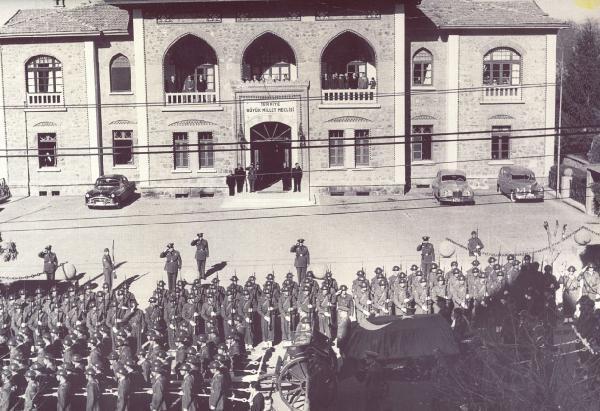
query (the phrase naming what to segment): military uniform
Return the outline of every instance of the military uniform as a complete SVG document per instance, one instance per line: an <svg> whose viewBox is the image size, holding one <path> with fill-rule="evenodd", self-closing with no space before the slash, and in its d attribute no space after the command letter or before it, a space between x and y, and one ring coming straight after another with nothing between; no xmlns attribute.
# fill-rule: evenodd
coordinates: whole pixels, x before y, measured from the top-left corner
<svg viewBox="0 0 600 411"><path fill-rule="evenodd" d="M282 339L289 342L292 338L292 334L295 330L297 321L296 306L297 302L296 297L292 294L290 289L284 287L283 291L284 291L283 295L279 298L279 311L282 317L281 327L282 329Z"/></svg>
<svg viewBox="0 0 600 411"><path fill-rule="evenodd" d="M196 239L191 242L191 246L196 246L195 260L196 259L199 276L199 278L204 279L206 274L205 269L206 261L209 256L209 248L208 241L203 238L203 234L199 233Z"/></svg>
<svg viewBox="0 0 600 411"><path fill-rule="evenodd" d="M333 320L335 317L335 301L334 296L331 295L327 286L323 286L322 289L322 293L318 296L316 304L319 322L319 331L323 334L330 339L332 338L332 330Z"/></svg>
<svg viewBox="0 0 600 411"><path fill-rule="evenodd" d="M415 314L430 314L430 305L429 292L427 283L423 277L419 282L413 282L411 289L411 294L413 299L415 303Z"/></svg>
<svg viewBox="0 0 600 411"><path fill-rule="evenodd" d="M262 338L263 342L267 342L272 343L274 339L275 325L275 311L277 302L273 300L275 299L269 293L265 293L262 297L259 303L258 310L261 316L261 326Z"/></svg>
<svg viewBox="0 0 600 411"><path fill-rule="evenodd" d="M425 236L423 239L423 243L419 244L417 248L417 251L421 252L421 271L426 275L430 274L431 269L431 265L435 260L435 252L433 244L429 243L429 237Z"/></svg>
<svg viewBox="0 0 600 411"><path fill-rule="evenodd" d="M115 268L111 257L108 253L108 249L105 249L105 252L102 257L103 275L105 285L108 284L108 290L109 294L112 290L114 273Z"/></svg>
<svg viewBox="0 0 600 411"><path fill-rule="evenodd" d="M432 303L433 313L443 315L449 318L448 307L448 297L447 286L444 279L444 275L439 275L437 281L430 291L430 296Z"/></svg>
<svg viewBox="0 0 600 411"><path fill-rule="evenodd" d="M470 237L467 244L467 248L469 252L469 256L474 256L476 255L481 256L481 251L484 247L484 245L477 235L477 232L473 231L471 234L471 239Z"/></svg>
<svg viewBox="0 0 600 411"><path fill-rule="evenodd" d="M372 302L370 293L368 287L365 285L359 292L355 297L356 316L359 323L363 320L365 320L369 318L372 312Z"/></svg>
<svg viewBox="0 0 600 411"><path fill-rule="evenodd" d="M181 405L183 410L192 411L198 410L197 405L196 396L198 392L198 385L196 382L196 377L194 373L190 372L190 367L186 363L187 367L184 368L186 371L182 384L182 396Z"/></svg>
<svg viewBox="0 0 600 411"><path fill-rule="evenodd" d="M160 373L156 378L152 386L152 397L150 407L151 411L164 411L168 410L167 403L167 380L166 376Z"/></svg>
<svg viewBox="0 0 600 411"><path fill-rule="evenodd" d="M310 264L310 256L308 248L304 244L304 239L299 239L296 245L295 245L290 248L290 252L295 254L295 258L294 265L297 269L298 281L299 284L302 284L307 271L307 268Z"/></svg>
<svg viewBox="0 0 600 411"><path fill-rule="evenodd" d="M58 267L58 261L57 257L55 253L51 251L51 246L47 246L45 250L39 253L38 256L44 260L43 265L43 271L46 275L48 280L55 280L55 273Z"/></svg>
<svg viewBox="0 0 600 411"><path fill-rule="evenodd" d="M336 322L337 327L336 338L340 340L344 340L348 333L350 325L350 320L354 315L354 302L352 296L347 293L347 287L342 284L335 301L337 310L336 315L337 315Z"/></svg>
<svg viewBox="0 0 600 411"><path fill-rule="evenodd" d="M407 280L404 278L399 278L397 282L395 283L393 291L393 301L395 308L395 314L402 316L410 315L412 312L412 298L408 284Z"/></svg>
<svg viewBox="0 0 600 411"><path fill-rule="evenodd" d="M166 259L164 269L167 273L168 279L168 286L169 290L173 290L177 279L178 273L182 266L182 262L181 258L180 253L173 248L171 243L167 250L162 252L159 257Z"/></svg>

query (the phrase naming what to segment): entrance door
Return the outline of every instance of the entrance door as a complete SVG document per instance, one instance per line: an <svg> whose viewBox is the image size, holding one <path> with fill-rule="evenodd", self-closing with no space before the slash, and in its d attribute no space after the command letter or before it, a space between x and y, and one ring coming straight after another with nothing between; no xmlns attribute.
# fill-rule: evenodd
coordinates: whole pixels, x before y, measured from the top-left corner
<svg viewBox="0 0 600 411"><path fill-rule="evenodd" d="M255 190L259 191L269 187L283 180L285 189L287 185L291 168L291 128L283 123L277 122L265 122L253 126L250 131L251 160L257 168L257 172L258 176L255 185Z"/></svg>

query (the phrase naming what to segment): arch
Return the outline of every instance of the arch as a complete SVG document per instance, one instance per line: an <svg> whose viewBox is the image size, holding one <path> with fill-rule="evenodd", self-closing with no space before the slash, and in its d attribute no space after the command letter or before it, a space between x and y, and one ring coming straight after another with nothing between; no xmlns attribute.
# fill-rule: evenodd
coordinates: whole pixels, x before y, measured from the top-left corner
<svg viewBox="0 0 600 411"><path fill-rule="evenodd" d="M163 57L163 71L165 92L170 93L180 93L184 92L191 93L218 92L218 57L213 47L203 39L194 34L186 33L172 42L167 49Z"/></svg>
<svg viewBox="0 0 600 411"><path fill-rule="evenodd" d="M433 116L429 115L418 115L413 117L410 119L414 121L433 120L437 120L437 118Z"/></svg>
<svg viewBox="0 0 600 411"><path fill-rule="evenodd" d="M507 114L497 114L499 115L495 115L488 118L488 120L514 120L514 117L511 116Z"/></svg>
<svg viewBox="0 0 600 411"><path fill-rule="evenodd" d="M483 84L497 86L521 86L522 72L521 68L522 64L522 56L519 52L512 48L503 46L490 49L483 56Z"/></svg>
<svg viewBox="0 0 600 411"><path fill-rule="evenodd" d="M433 85L433 66L434 60L432 52L428 49L424 47L420 47L412 56L412 84L415 86L429 86Z"/></svg>
<svg viewBox="0 0 600 411"><path fill-rule="evenodd" d="M368 119L363 117L353 116L342 116L340 117L336 117L331 119L326 122L329 123L361 123L372 122L372 121Z"/></svg>
<svg viewBox="0 0 600 411"><path fill-rule="evenodd" d="M137 124L133 121L129 120L115 120L111 122L110 121L109 125L124 125Z"/></svg>
<svg viewBox="0 0 600 411"><path fill-rule="evenodd" d="M187 120L183 120L179 121L169 124L169 127L190 127L211 126L215 126L216 124L205 120L189 119Z"/></svg>
<svg viewBox="0 0 600 411"><path fill-rule="evenodd" d="M131 67L129 59L123 54L119 53L112 57L109 64L110 72L110 86L111 92L127 92L131 91Z"/></svg>
<svg viewBox="0 0 600 411"><path fill-rule="evenodd" d="M270 31L266 31L253 39L244 49L242 56L241 75L243 80L253 80L255 75L257 80L272 80L276 81L297 80L297 60L295 51L288 42L276 33Z"/></svg>
<svg viewBox="0 0 600 411"><path fill-rule="evenodd" d="M38 55L32 57L25 62L25 69L26 89L28 93L63 93L63 80L62 65L61 61L54 57L49 55Z"/></svg>
<svg viewBox="0 0 600 411"><path fill-rule="evenodd" d="M377 79L377 58L375 49L369 41L361 35L351 30L345 30L333 37L322 50L320 59L322 80L321 85L323 89L368 88L368 79ZM367 78L367 85L363 84L362 78Z"/></svg>
<svg viewBox="0 0 600 411"><path fill-rule="evenodd" d="M37 123L33 125L34 129L36 127L56 127L57 125L56 123L49 121L43 121L38 123Z"/></svg>

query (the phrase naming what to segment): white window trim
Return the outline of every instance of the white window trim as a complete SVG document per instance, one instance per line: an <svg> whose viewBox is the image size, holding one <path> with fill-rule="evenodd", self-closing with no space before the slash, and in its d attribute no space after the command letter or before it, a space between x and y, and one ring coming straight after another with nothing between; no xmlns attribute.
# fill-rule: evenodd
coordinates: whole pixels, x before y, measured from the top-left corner
<svg viewBox="0 0 600 411"><path fill-rule="evenodd" d="M37 169L37 172L60 172L62 171L60 167L43 167Z"/></svg>

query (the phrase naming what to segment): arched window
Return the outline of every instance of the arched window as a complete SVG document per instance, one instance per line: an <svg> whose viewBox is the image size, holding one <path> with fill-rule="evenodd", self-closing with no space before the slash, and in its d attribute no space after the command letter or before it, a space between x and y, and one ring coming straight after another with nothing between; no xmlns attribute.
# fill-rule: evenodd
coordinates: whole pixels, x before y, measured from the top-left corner
<svg viewBox="0 0 600 411"><path fill-rule="evenodd" d="M294 51L286 41L274 34L270 33L265 33L253 41L246 49L243 54L242 63L242 80L267 81L285 81L296 80L296 60Z"/></svg>
<svg viewBox="0 0 600 411"><path fill-rule="evenodd" d="M375 89L377 76L374 50L366 40L355 33L346 31L340 34L331 41L323 51L321 59L321 69L322 75L321 84L322 90ZM334 95L335 101L339 97L354 99L355 95ZM371 97L375 93L366 93L362 95L372 101Z"/></svg>
<svg viewBox="0 0 600 411"><path fill-rule="evenodd" d="M433 70L433 55L426 49L420 49L414 54L413 59L413 69L412 84L416 86L429 86L433 84L432 78Z"/></svg>
<svg viewBox="0 0 600 411"><path fill-rule="evenodd" d="M129 60L126 56L119 54L112 59L110 65L110 80L111 92L127 92L131 91L131 69Z"/></svg>
<svg viewBox="0 0 600 411"><path fill-rule="evenodd" d="M496 48L485 54L483 61L483 85L496 85L517 86L521 84L521 55L512 49L508 48Z"/></svg>
<svg viewBox="0 0 600 411"><path fill-rule="evenodd" d="M36 56L29 60L26 65L26 77L27 93L63 93L63 86L62 65L60 61L53 57L49 56Z"/></svg>

